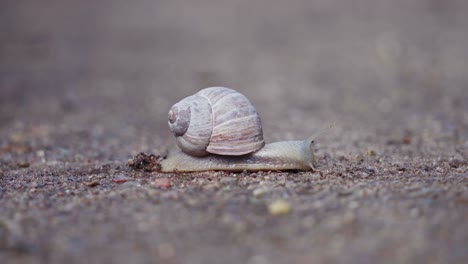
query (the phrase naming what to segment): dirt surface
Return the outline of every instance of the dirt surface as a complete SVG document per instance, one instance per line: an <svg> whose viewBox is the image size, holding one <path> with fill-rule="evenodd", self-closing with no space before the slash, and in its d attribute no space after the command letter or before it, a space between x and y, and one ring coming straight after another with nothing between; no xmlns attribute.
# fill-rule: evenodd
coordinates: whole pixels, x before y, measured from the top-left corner
<svg viewBox="0 0 468 264"><path fill-rule="evenodd" d="M463 0L439 1L373 0L255 1L123 1L7 1L0 3L0 263L414 263L468 263L468 32L468 2ZM202 88L215 85L235 88L249 97L261 114L266 141L301 139L331 124L335 127L317 140L317 172L293 172L163 174L135 171L127 166L127 161L140 152L160 154L175 144L166 124L167 112L172 104Z"/></svg>

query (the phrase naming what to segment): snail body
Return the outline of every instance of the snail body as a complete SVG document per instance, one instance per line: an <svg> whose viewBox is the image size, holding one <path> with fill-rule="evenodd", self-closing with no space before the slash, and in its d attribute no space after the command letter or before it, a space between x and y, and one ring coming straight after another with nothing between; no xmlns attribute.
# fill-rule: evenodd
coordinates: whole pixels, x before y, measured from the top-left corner
<svg viewBox="0 0 468 264"><path fill-rule="evenodd" d="M283 141L267 144L258 151L253 153L242 156L233 156L209 155L201 157L195 157L178 150L175 152L169 153L168 157L160 162L161 168L161 172L189 172L214 170L223 171L256 171L269 170L273 171L290 170L300 170L307 171L313 168L314 157L311 149L314 137L304 141Z"/></svg>
<svg viewBox="0 0 468 264"><path fill-rule="evenodd" d="M160 161L161 172L187 172L217 170L226 171L295 170L312 170L314 159L312 145L317 134L303 141L285 141L270 143L265 145L260 117L250 101L242 94L232 89L221 87L210 87L202 90L197 93L182 100L174 105L170 110L168 116L168 123L180 149L169 153L167 157Z"/></svg>

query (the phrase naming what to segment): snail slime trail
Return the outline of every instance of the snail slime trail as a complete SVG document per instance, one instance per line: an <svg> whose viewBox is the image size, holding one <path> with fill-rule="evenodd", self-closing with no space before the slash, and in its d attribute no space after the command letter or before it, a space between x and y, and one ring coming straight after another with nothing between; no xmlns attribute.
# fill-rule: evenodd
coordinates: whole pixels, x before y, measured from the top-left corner
<svg viewBox="0 0 468 264"><path fill-rule="evenodd" d="M168 124L175 137L179 149L169 153L166 159L160 161L160 172L188 172L217 170L221 171L300 170L313 170L314 157L312 148L314 140L318 135L318 133L303 141L284 141L265 144L261 120L254 106L244 95L232 89L223 87L206 88L191 96L185 98L170 108L168 115Z"/></svg>

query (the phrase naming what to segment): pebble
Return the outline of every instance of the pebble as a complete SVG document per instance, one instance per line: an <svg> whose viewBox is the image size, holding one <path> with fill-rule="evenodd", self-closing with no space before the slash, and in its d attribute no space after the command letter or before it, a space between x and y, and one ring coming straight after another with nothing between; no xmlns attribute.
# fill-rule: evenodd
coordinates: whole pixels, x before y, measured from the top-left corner
<svg viewBox="0 0 468 264"><path fill-rule="evenodd" d="M268 210L271 215L284 215L289 213L291 209L291 207L289 203L283 200L277 200L268 205Z"/></svg>
<svg viewBox="0 0 468 264"><path fill-rule="evenodd" d="M370 175L368 173L364 172L362 172L360 176L362 178L368 178Z"/></svg>
<svg viewBox="0 0 468 264"><path fill-rule="evenodd" d="M133 179L123 174L117 174L112 180L112 182L117 183L124 183L130 180L131 180Z"/></svg>
<svg viewBox="0 0 468 264"><path fill-rule="evenodd" d="M172 185L170 179L166 178L156 178L152 183L152 184L158 186L156 187L167 189L171 187Z"/></svg>
<svg viewBox="0 0 468 264"><path fill-rule="evenodd" d="M46 162L45 157L45 151L43 150L38 150L36 153L37 157L40 158L42 163L45 163Z"/></svg>
<svg viewBox="0 0 468 264"><path fill-rule="evenodd" d="M20 168L28 168L30 165L30 163L26 162L17 162L17 166Z"/></svg>
<svg viewBox="0 0 468 264"><path fill-rule="evenodd" d="M254 190L253 189L253 194L255 197L259 197L263 195L264 194L269 192L269 189L267 188L258 188Z"/></svg>
<svg viewBox="0 0 468 264"><path fill-rule="evenodd" d="M404 136L402 139L402 143L407 145L411 143L411 138L408 136Z"/></svg>
<svg viewBox="0 0 468 264"><path fill-rule="evenodd" d="M94 187L100 184L99 183L98 181L87 181L89 182L84 182L85 185L89 187Z"/></svg>

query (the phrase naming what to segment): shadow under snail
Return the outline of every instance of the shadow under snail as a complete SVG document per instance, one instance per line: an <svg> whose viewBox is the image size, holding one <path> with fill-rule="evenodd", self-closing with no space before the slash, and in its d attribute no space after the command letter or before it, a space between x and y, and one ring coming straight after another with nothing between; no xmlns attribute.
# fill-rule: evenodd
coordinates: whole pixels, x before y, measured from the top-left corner
<svg viewBox="0 0 468 264"><path fill-rule="evenodd" d="M160 161L161 172L189 172L214 170L223 171L253 171L268 170L272 171L291 170L309 170L313 169L314 158L312 146L318 133L303 141L283 141L265 144L260 117L251 102L242 94L232 89L221 87L206 88L191 96L185 98L173 106L168 113L168 124L176 139L177 144L180 149L169 153L167 157Z"/></svg>

